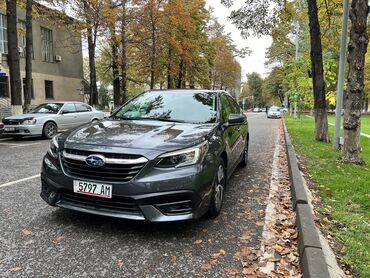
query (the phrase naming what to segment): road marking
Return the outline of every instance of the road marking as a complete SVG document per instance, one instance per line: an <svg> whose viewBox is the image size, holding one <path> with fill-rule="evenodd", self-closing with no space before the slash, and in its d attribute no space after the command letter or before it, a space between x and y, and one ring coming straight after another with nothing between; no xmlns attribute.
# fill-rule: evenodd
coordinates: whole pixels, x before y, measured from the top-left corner
<svg viewBox="0 0 370 278"><path fill-rule="evenodd" d="M39 145L42 143L30 143L22 144L10 143L6 143L0 142L0 146L2 145L12 147L10 148L23 147L35 145Z"/></svg>
<svg viewBox="0 0 370 278"><path fill-rule="evenodd" d="M366 138L370 138L370 135L365 133L360 133L360 135L366 137ZM309 115L306 115L306 117L313 119L314 119L314 117ZM334 126L335 126L335 124L328 122L329 125ZM341 129L343 129L342 126Z"/></svg>
<svg viewBox="0 0 370 278"><path fill-rule="evenodd" d="M13 185L21 182L30 180L40 177L40 174L36 175L25 178L10 182L6 183L0 185L0 188Z"/></svg>
<svg viewBox="0 0 370 278"><path fill-rule="evenodd" d="M265 249L265 246L269 246L268 242L275 237L274 233L268 228L274 224L274 219L276 214L276 210L275 205L272 200L276 193L278 189L280 176L279 167L279 157L281 146L280 147L279 137L280 135L278 134L275 145L275 148L273 158L272 170L270 184L269 195L267 201L267 205L265 211L265 217L263 230L261 244L260 248L262 257L260 260L267 261L267 264L263 267L260 268L260 271L270 275L275 268L275 262L270 261L267 259L274 257L274 249L270 250Z"/></svg>

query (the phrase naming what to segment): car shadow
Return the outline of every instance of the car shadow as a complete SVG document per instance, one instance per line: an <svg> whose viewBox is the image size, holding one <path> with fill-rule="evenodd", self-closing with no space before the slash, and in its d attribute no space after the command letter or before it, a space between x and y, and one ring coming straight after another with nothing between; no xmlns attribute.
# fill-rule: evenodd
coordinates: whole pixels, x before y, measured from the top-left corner
<svg viewBox="0 0 370 278"><path fill-rule="evenodd" d="M179 222L151 223L144 221L135 221L95 215L58 208L53 211L49 216L48 223L54 226L72 226L76 229L84 233L93 233L93 234L102 232L106 235L116 236L118 234L135 234L135 236L140 236L144 238L152 237L159 238L168 238L168 236L174 236L178 235L182 237L191 237L195 236L213 220L203 217L198 220Z"/></svg>

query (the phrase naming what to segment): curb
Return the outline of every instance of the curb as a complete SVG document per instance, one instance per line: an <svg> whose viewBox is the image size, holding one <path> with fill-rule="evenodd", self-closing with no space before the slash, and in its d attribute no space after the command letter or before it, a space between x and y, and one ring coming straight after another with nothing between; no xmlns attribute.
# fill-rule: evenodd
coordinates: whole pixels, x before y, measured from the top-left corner
<svg viewBox="0 0 370 278"><path fill-rule="evenodd" d="M311 278L310 277L330 278L328 267L320 241L318 232L315 225L312 212L309 204L307 195L305 190L302 176L298 166L298 162L296 156L289 134L286 127L284 119L283 121L286 149L288 161L288 165L291 184L291 189L293 208L296 212L296 223L299 235L298 244L298 250L303 277Z"/></svg>

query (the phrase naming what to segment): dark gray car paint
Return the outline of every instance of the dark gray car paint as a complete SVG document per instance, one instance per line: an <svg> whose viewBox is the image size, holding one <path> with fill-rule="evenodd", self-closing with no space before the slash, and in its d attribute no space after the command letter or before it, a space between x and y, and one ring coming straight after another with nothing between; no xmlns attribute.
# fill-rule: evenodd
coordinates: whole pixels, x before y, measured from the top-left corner
<svg viewBox="0 0 370 278"><path fill-rule="evenodd" d="M229 177L243 158L243 151L247 142L248 130L246 117L243 124L227 125L218 118L217 122L213 124L199 124L166 122L150 120L116 120L112 118L102 120L98 122L85 125L71 131L63 133L58 139L60 150L67 148L99 152L139 154L150 160L130 182L118 183L114 190L115 195L133 197L140 204L145 205L147 200L151 201L161 194L171 194L178 191L184 190L189 192L197 207L195 214L190 218L198 218L208 209L214 176L221 159L224 159L227 166L227 177ZM204 159L200 164L182 168L160 169L154 167L157 162L157 157L164 153L194 146L206 140L209 144L209 149ZM52 171L43 164L41 177L51 183L56 192L65 189L73 191L73 178L64 172L60 165L60 161L54 159L49 154L45 155L57 166L58 171Z"/></svg>

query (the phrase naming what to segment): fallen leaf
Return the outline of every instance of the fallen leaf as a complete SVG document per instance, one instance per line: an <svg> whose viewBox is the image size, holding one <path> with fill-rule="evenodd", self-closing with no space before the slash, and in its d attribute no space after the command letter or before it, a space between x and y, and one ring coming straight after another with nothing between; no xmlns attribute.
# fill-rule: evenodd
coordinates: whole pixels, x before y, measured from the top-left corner
<svg viewBox="0 0 370 278"><path fill-rule="evenodd" d="M11 272L17 272L21 270L21 267L15 267L8 270Z"/></svg>
<svg viewBox="0 0 370 278"><path fill-rule="evenodd" d="M117 265L119 269L122 269L123 265L124 265L123 260L118 260Z"/></svg>
<svg viewBox="0 0 370 278"><path fill-rule="evenodd" d="M64 240L65 237L62 235L58 236L53 240L54 245L55 244L58 244L59 243L63 240Z"/></svg>
<svg viewBox="0 0 370 278"><path fill-rule="evenodd" d="M249 268L244 268L243 270L243 274L250 275L254 274L255 273L255 269Z"/></svg>
<svg viewBox="0 0 370 278"><path fill-rule="evenodd" d="M33 234L33 232L31 230L27 229L23 229L22 232L25 236L29 236Z"/></svg>
<svg viewBox="0 0 370 278"><path fill-rule="evenodd" d="M210 270L212 267L212 265L208 263L204 264L202 264L201 269L204 270Z"/></svg>
<svg viewBox="0 0 370 278"><path fill-rule="evenodd" d="M198 240L197 240L193 243L197 245L198 245L202 243L204 241L200 239Z"/></svg>
<svg viewBox="0 0 370 278"><path fill-rule="evenodd" d="M283 247L279 245L275 245L275 250L277 253L281 253L282 252L284 248Z"/></svg>
<svg viewBox="0 0 370 278"><path fill-rule="evenodd" d="M173 263L175 263L177 261L177 257L173 255L173 256L170 257L170 261Z"/></svg>

